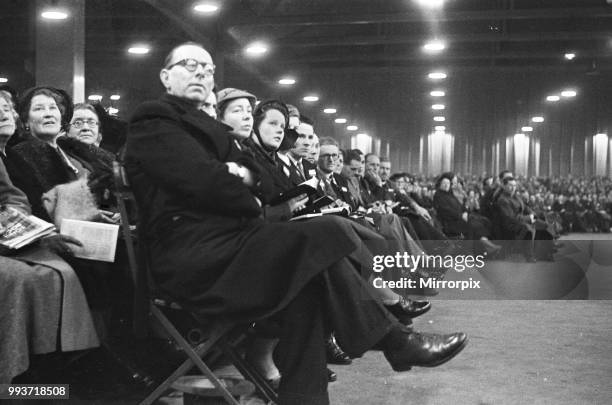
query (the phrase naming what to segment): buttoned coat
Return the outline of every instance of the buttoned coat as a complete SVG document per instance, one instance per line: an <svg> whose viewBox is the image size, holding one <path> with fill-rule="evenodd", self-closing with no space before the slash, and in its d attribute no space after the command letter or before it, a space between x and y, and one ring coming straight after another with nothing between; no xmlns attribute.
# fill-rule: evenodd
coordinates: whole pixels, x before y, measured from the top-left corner
<svg viewBox="0 0 612 405"><path fill-rule="evenodd" d="M145 103L138 108L131 119L126 147L125 164L140 212L139 231L146 238L154 278L160 288L185 306L205 316L221 316L235 320L258 319L272 314L284 308L311 279L356 249L358 245L343 228L350 226L338 218L322 218L300 223L266 223L261 217L261 210L252 193L239 177L229 173L225 162L237 161L257 172L257 166L241 152L230 139L229 128L219 123L183 100L170 95L164 95L158 100Z"/></svg>

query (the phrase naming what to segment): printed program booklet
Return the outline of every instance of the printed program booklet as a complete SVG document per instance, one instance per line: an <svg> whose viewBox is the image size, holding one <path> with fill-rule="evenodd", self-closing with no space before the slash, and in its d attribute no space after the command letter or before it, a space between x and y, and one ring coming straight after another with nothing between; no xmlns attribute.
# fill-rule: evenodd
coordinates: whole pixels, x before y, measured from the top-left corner
<svg viewBox="0 0 612 405"><path fill-rule="evenodd" d="M294 188L282 193L277 197L270 201L270 205L276 205L303 194L310 196L315 193L316 193L319 182L319 178L313 177L300 184Z"/></svg>
<svg viewBox="0 0 612 405"><path fill-rule="evenodd" d="M54 225L32 215L27 215L12 207L2 207L0 210L0 244L11 249L18 249L34 242L52 233L55 229Z"/></svg>
<svg viewBox="0 0 612 405"><path fill-rule="evenodd" d="M77 220L63 219L61 223L60 230L61 234L70 236L80 241L83 245L83 247L71 245L75 257L110 262L114 262L119 229L119 225Z"/></svg>

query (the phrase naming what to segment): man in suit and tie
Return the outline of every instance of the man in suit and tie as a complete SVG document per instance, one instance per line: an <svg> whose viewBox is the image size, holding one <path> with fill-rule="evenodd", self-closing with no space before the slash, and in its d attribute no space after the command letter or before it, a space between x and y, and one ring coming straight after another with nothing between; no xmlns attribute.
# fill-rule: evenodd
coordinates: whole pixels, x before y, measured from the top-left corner
<svg viewBox="0 0 612 405"><path fill-rule="evenodd" d="M321 181L320 184L321 189L328 195L337 200L339 199L344 203L349 205L353 209L357 209L357 203L353 199L349 191L347 180L334 172L339 160L341 153L337 142L332 137L323 137L319 139L320 147L320 153L318 158L317 175Z"/></svg>
<svg viewBox="0 0 612 405"><path fill-rule="evenodd" d="M289 178L293 185L298 185L308 179L316 175L316 166L307 161L306 158L311 152L316 136L311 121L306 117L302 117L300 123L296 128L297 138L291 147L286 151L279 151L278 155L280 160L284 167L283 171ZM290 128L288 131L292 131Z"/></svg>

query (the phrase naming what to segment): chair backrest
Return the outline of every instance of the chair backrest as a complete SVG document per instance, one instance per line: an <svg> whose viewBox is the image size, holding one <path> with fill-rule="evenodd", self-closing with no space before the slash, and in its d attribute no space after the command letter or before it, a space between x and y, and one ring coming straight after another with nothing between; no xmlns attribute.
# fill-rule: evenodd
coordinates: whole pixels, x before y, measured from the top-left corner
<svg viewBox="0 0 612 405"><path fill-rule="evenodd" d="M147 334L147 322L149 310L149 294L147 269L146 262L142 260L143 254L137 247L137 239L135 236L135 226L130 225L130 217L128 213L128 204L133 209L132 212L136 213L136 206L133 193L130 188L129 182L124 167L116 160L113 164L113 170L115 186L115 194L121 217L121 225L122 235L125 243L131 275L134 286L133 317L133 328L134 334L138 337L145 337Z"/></svg>

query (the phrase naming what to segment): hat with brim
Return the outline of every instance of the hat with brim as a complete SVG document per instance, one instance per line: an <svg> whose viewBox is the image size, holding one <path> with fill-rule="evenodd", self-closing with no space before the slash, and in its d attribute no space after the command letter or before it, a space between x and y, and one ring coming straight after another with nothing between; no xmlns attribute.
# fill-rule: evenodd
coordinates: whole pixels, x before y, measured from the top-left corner
<svg viewBox="0 0 612 405"><path fill-rule="evenodd" d="M218 104L232 100L242 98L248 98L252 105L256 103L256 97L252 94L240 89L232 88L224 88L217 93L217 100Z"/></svg>

